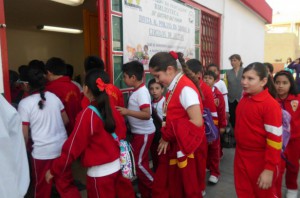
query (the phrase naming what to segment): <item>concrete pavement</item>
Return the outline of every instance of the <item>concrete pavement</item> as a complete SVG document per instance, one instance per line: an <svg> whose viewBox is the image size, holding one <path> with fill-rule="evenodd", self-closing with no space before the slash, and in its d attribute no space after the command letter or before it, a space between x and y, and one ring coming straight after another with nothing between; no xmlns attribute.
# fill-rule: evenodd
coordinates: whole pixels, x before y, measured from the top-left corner
<svg viewBox="0 0 300 198"><path fill-rule="evenodd" d="M237 197L235 191L234 183L233 170L233 164L235 148L224 148L223 151L224 152L224 156L221 162L220 168L221 172L221 176L219 182L215 185L207 185L205 198L235 198ZM77 161L73 167L75 175L75 178L80 179L84 184L85 182L85 172L80 166ZM81 193L83 198L87 198L87 195L85 190L84 189ZM282 186L283 194L284 195L285 194L286 188L284 184L286 182L283 182L283 188ZM298 176L298 184L300 187L300 179ZM300 198L300 190L298 193L298 198ZM209 176L209 172L208 171L207 178L207 180Z"/></svg>

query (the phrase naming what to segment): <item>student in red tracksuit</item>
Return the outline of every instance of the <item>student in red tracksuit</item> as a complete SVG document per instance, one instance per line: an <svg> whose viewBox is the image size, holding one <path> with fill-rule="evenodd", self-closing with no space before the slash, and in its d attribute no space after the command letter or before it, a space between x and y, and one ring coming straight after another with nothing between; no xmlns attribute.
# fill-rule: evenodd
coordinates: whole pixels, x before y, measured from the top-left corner
<svg viewBox="0 0 300 198"><path fill-rule="evenodd" d="M46 180L50 181L52 177L59 178L72 163L76 159L81 156L82 165L87 168L87 189L88 197L94 198L98 197L109 198L122 197L116 195L121 195L132 198L134 197L133 187L129 188L126 186L120 186L119 183L123 177L120 168L120 153L119 146L112 136L113 131L117 133L118 137L122 137L126 132L126 127L123 117L113 108L111 108L108 95L111 93L111 84L105 84L101 79L102 75L101 71L93 70L86 75L83 93L90 99L92 105L97 108L103 118L102 120L91 108L86 108L79 113L76 122L75 128L63 146L61 156L54 161L51 169L46 173Z"/></svg>
<svg viewBox="0 0 300 198"><path fill-rule="evenodd" d="M207 84L203 82L203 66L201 62L199 60L195 59L191 59L186 62L186 63L189 68L195 75L199 80L200 89L201 89L203 96L203 100L202 98L203 103L203 107L209 109L212 115L215 124L218 125L218 120L216 107L214 103L214 99L213 95L212 90ZM205 183L206 177L205 173L203 173L204 177L201 179L201 183L200 187L202 191L203 197L205 194ZM207 152L209 152L211 142L207 142L207 150L205 154L207 156ZM209 182L217 183L216 178L210 177ZM207 157L206 157L204 162L203 160L203 164L207 164Z"/></svg>
<svg viewBox="0 0 300 198"><path fill-rule="evenodd" d="M80 111L81 109L80 104L81 98L81 94L79 89L71 80L68 76L64 76L66 72L66 66L65 62L61 59L60 58L52 57L46 63L45 68L47 72L46 76L48 80L48 82L46 85L46 90L51 92L55 94L62 102L65 107L65 109L70 121L66 128L69 136L74 127L75 123L75 119L77 115Z"/></svg>
<svg viewBox="0 0 300 198"><path fill-rule="evenodd" d="M277 100L282 108L289 112L291 116L290 129L291 134L289 142L284 153L284 157L285 156L288 163L283 159L281 165L281 173L278 180L277 184L277 188L279 197L281 197L282 176L285 170L286 170L285 178L287 190L286 198L297 198L298 190L297 180L299 171L300 147L300 105L299 107L300 100L300 96L297 92L294 79L292 75L289 71L281 71L276 73L274 77L274 81L278 96Z"/></svg>
<svg viewBox="0 0 300 198"><path fill-rule="evenodd" d="M250 198L254 197L259 198L275 198L277 195L275 183L278 175L278 171L280 164L281 157L280 157L282 145L282 116L281 109L278 103L272 96L276 92L272 80L268 75L266 68L262 63L255 62L249 65L244 69L241 82L244 93L242 98L239 103L236 110L236 120L235 129L236 147L234 163L234 176L236 192L238 197L246 198Z"/></svg>
<svg viewBox="0 0 300 198"><path fill-rule="evenodd" d="M204 75L204 82L208 84L212 89L214 98L214 101L217 109L218 119L218 124L217 126L221 135L222 134L226 131L225 130L227 124L225 108L225 103L223 95L214 85L217 79L217 75L214 72L210 71L206 71ZM210 177L209 182L213 184L217 183L219 179L220 173L219 164L220 166L220 138L217 139L210 144L209 144L207 164L209 165L207 166L210 171Z"/></svg>
<svg viewBox="0 0 300 198"><path fill-rule="evenodd" d="M155 175L152 194L152 198L183 198L181 197L197 198L202 197L201 189L199 188L203 172L205 173L205 165L201 164L205 156L206 145L200 143L206 142L203 124L202 112L203 110L198 79L194 77L192 73L185 64L182 53L172 52L159 52L152 57L149 63L150 73L161 83L168 88L168 92L166 96L165 109L162 127L161 131L162 135L158 149L158 154L163 156L159 161L158 168ZM182 73L177 69L181 64L184 73ZM179 61L180 65L177 65Z"/></svg>

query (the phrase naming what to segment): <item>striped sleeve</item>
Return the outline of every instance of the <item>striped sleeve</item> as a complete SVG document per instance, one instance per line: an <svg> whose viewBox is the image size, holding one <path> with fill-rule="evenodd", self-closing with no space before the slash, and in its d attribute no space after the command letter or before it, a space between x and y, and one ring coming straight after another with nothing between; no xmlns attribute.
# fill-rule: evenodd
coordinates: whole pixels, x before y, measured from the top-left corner
<svg viewBox="0 0 300 198"><path fill-rule="evenodd" d="M273 172L280 163L281 159L282 139L282 118L281 109L278 104L276 104L269 108L266 112L264 118L264 127L267 135L266 144L266 151L265 156L266 160L265 169L272 170L273 170Z"/></svg>

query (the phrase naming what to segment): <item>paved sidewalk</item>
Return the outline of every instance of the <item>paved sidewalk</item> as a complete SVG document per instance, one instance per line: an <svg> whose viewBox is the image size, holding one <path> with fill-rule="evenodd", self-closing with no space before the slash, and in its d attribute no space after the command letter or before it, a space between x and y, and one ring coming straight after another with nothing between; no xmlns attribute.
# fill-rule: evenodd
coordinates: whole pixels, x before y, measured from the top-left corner
<svg viewBox="0 0 300 198"><path fill-rule="evenodd" d="M208 184L206 188L206 194L205 198L235 198L237 197L235 191L234 185L233 170L233 165L234 155L235 149L231 148L224 148L223 151L224 155L223 159L221 159L220 169L221 175L219 181L216 185L210 185ZM209 176L209 172L207 172L207 180Z"/></svg>
<svg viewBox="0 0 300 198"><path fill-rule="evenodd" d="M218 184L214 185L207 185L205 198L237 198L235 191L234 183L233 170L233 165L234 155L235 149L233 148L223 148L224 156L222 160L221 161L220 170L221 168L221 176L219 181ZM85 174L84 170L82 170L76 162L73 168L74 168L75 178L80 179L84 184L85 182ZM283 198L285 198L285 194L286 188L284 184L282 188L283 194ZM83 198L87 198L87 195L85 190L81 192ZM300 187L300 178L298 175L298 184ZM300 198L300 190L298 193L298 198ZM207 178L208 180L209 173L208 171ZM283 184L285 183L284 181Z"/></svg>

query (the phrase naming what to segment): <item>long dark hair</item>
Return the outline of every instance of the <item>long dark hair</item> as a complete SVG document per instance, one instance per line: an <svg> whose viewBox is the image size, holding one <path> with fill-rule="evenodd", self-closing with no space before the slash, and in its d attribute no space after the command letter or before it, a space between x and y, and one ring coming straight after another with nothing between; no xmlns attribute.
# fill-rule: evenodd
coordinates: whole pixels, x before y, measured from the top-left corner
<svg viewBox="0 0 300 198"><path fill-rule="evenodd" d="M275 76L274 77L274 83L276 83L276 79L280 76L286 76L290 83L290 88L288 93L297 96L298 92L297 90L297 86L294 79L292 75L289 71L282 70L278 72L277 72Z"/></svg>
<svg viewBox="0 0 300 198"><path fill-rule="evenodd" d="M178 70L178 67L176 59L169 53L167 52L158 52L151 58L149 63L149 67L154 69L156 71L166 71L168 66L171 66L175 68L175 70ZM199 86L199 81L195 76L191 70L187 66L183 57L183 53L179 52L177 52L178 60L182 67L182 69L185 75L194 83L200 94L200 95L202 99L203 95L201 90Z"/></svg>
<svg viewBox="0 0 300 198"><path fill-rule="evenodd" d="M28 74L28 81L30 88L30 93L39 92L40 94L41 99L38 103L39 109L43 109L44 105L44 101L46 101L45 94L44 90L45 90L46 79L44 75L44 71L42 69L34 67L30 67L29 66L27 76Z"/></svg>
<svg viewBox="0 0 300 198"><path fill-rule="evenodd" d="M266 85L265 84L264 88L268 88L268 90L270 94L273 98L275 98L277 97L277 93L271 76L269 75L265 65L263 63L257 62L255 62L250 64L243 70L243 74L248 71L253 70L256 72L259 77L260 80L264 80L262 79L266 78L268 79Z"/></svg>
<svg viewBox="0 0 300 198"><path fill-rule="evenodd" d="M104 127L107 132L112 133L115 131L116 126L115 125L115 121L112 112L110 104L109 96L107 94L105 90L101 92L97 86L96 82L98 78L102 79L106 74L105 72L98 69L91 69L86 75L85 80L85 84L89 89L95 98L97 104L97 108L104 120L103 119L104 125Z"/></svg>

